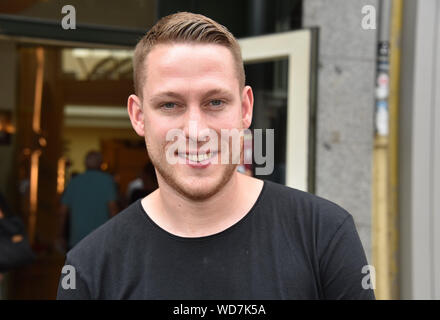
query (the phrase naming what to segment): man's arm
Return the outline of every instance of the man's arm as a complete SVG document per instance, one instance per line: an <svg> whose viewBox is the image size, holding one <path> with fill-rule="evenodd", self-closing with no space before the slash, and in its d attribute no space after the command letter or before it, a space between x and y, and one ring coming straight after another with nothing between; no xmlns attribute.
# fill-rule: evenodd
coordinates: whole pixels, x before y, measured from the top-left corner
<svg viewBox="0 0 440 320"><path fill-rule="evenodd" d="M61 272L61 276L59 282L57 294L57 300L85 300L92 299L89 287L84 279L78 269L67 260L66 261L65 266Z"/></svg>
<svg viewBox="0 0 440 320"><path fill-rule="evenodd" d="M350 214L339 227L332 237L325 251L320 259L320 270L324 299L373 300L375 299L373 287L374 287L374 270L370 269L366 258L365 253L354 223L353 217Z"/></svg>

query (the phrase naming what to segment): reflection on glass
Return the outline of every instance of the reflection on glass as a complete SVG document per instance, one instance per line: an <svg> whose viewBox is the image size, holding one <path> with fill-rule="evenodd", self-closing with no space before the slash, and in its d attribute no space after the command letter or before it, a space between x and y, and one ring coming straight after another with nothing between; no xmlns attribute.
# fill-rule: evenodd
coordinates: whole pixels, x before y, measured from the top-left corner
<svg viewBox="0 0 440 320"><path fill-rule="evenodd" d="M109 80L132 79L132 62L133 50L119 50L97 49L76 48L72 49L62 49L62 66L63 76L66 78L78 80Z"/></svg>
<svg viewBox="0 0 440 320"><path fill-rule="evenodd" d="M253 171L255 176L264 179L284 184L285 182L286 160L286 142L287 102L288 59L282 60L250 64L245 65L246 79L247 84L252 87L254 95L254 104L253 119L251 127L252 129L274 129L274 169L271 175L259 176L255 174L255 166L266 166L253 164ZM266 135L264 130L263 131L263 155L267 157L266 152Z"/></svg>

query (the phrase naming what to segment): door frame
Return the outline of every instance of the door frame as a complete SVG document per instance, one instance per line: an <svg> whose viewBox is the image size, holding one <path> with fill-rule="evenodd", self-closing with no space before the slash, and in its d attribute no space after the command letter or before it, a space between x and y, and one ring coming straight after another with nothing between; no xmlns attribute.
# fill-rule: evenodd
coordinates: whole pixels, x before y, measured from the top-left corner
<svg viewBox="0 0 440 320"><path fill-rule="evenodd" d="M305 29L301 30L239 39L244 63L266 62L281 59L288 59L287 125L286 154L286 185L304 191L314 192L314 180L316 116L316 85L317 29Z"/></svg>

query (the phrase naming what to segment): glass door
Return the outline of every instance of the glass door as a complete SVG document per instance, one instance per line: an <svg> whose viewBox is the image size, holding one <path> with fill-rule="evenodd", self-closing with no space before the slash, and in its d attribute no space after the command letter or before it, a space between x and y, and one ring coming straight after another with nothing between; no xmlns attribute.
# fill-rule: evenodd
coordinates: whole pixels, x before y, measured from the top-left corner
<svg viewBox="0 0 440 320"><path fill-rule="evenodd" d="M254 89L254 109L252 129L274 129L274 146L273 153L274 165L273 172L268 175L258 175L254 169L254 175L260 178L270 180L305 191L313 191L314 177L314 139L315 133L314 118L315 50L315 34L313 30L301 30L284 33L248 38L239 40L246 71L246 82ZM263 150L270 151L264 143Z"/></svg>

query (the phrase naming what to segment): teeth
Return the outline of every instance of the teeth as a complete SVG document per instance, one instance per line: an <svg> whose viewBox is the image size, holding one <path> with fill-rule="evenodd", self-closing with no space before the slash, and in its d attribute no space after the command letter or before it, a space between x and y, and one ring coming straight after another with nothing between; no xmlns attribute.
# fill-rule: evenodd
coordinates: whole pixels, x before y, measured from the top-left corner
<svg viewBox="0 0 440 320"><path fill-rule="evenodd" d="M211 158L211 153L207 153L209 154L197 154L199 155L193 154L184 154L184 158L185 157L191 161L194 162L199 162L204 161L210 158Z"/></svg>

